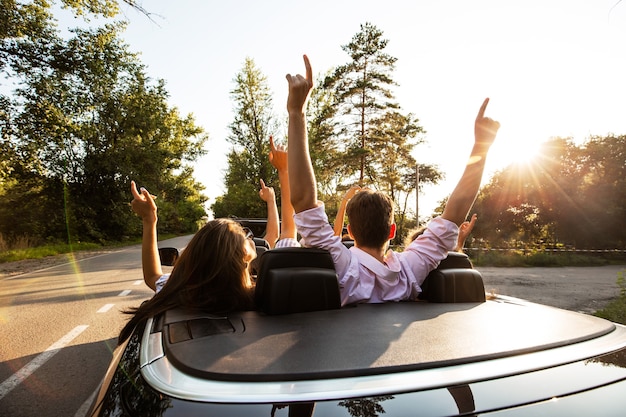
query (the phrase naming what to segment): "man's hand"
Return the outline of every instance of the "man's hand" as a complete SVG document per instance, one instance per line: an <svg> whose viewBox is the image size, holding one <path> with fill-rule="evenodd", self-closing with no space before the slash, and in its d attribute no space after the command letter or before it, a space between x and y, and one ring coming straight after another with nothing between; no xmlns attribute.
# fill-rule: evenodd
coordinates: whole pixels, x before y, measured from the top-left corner
<svg viewBox="0 0 626 417"><path fill-rule="evenodd" d="M490 118L484 116L486 108L489 102L489 98L486 98L480 108L475 121L475 144L489 148L494 142L497 132L500 127L500 123Z"/></svg>
<svg viewBox="0 0 626 417"><path fill-rule="evenodd" d="M466 237L470 234L473 229L477 219L477 214L473 214L470 221L466 221L461 224L459 228L460 230L460 235Z"/></svg>
<svg viewBox="0 0 626 417"><path fill-rule="evenodd" d="M287 73L286 78L288 82L289 90L287 105L287 109L289 113L304 113L309 93L313 86L313 78L311 66L308 58L305 54L303 57L305 65L306 75L305 77L299 74L293 76Z"/></svg>

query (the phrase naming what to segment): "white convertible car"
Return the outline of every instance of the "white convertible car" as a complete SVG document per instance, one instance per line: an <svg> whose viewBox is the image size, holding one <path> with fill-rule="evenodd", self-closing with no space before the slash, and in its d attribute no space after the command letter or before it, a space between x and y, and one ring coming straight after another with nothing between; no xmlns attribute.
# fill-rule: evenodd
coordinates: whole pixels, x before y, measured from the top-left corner
<svg viewBox="0 0 626 417"><path fill-rule="evenodd" d="M314 249L292 248L267 251L261 257L257 281L258 310L219 316L175 309L152 319L119 348L92 408L93 416L330 416L334 417L415 416L626 416L626 327L599 318L503 296L486 296L480 274L463 254L451 254L425 281L423 301L340 306L336 275L328 252Z"/></svg>

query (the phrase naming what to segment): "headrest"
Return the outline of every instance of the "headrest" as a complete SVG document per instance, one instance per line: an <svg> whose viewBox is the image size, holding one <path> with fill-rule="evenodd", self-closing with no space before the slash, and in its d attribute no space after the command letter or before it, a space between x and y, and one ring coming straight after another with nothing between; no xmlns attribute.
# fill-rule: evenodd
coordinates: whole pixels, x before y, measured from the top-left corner
<svg viewBox="0 0 626 417"><path fill-rule="evenodd" d="M442 260L439 265L437 269L465 268L474 268L468 256L464 253L452 251L448 253L447 257Z"/></svg>
<svg viewBox="0 0 626 417"><path fill-rule="evenodd" d="M255 237L253 237L253 240L255 244L255 246L259 247L263 247L267 249L270 249L270 246L268 241L263 238Z"/></svg>
<svg viewBox="0 0 626 417"><path fill-rule="evenodd" d="M451 269L437 269L431 272L427 278L429 282L427 289L427 300L431 302L448 303L483 302L486 300L484 285L482 275L477 270L465 268L453 268Z"/></svg>
<svg viewBox="0 0 626 417"><path fill-rule="evenodd" d="M466 254L455 252L449 252L447 258L441 261L438 267L429 274L421 285L422 291L418 298L432 302L456 303L465 302L483 302L486 300L483 280L481 274L477 270L473 269L471 262Z"/></svg>
<svg viewBox="0 0 626 417"><path fill-rule="evenodd" d="M264 252L261 257L257 279L255 297L258 308L267 314L283 314L312 311L340 308L340 297L337 277L332 259L328 251L314 248L289 247L291 248L277 248Z"/></svg>

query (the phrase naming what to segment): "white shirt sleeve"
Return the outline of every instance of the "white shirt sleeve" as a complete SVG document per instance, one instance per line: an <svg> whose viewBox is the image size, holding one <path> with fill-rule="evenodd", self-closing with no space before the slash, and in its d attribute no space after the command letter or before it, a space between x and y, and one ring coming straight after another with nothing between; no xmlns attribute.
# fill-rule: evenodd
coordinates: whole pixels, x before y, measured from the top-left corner
<svg viewBox="0 0 626 417"><path fill-rule="evenodd" d="M313 247L328 250L330 253L335 265L335 269L339 277L342 277L347 271L351 261L351 257L349 249L342 243L340 236L334 236L334 231L329 222L325 212L323 203L319 202L317 207L295 214L294 219L298 232L302 237L303 245L307 247Z"/></svg>
<svg viewBox="0 0 626 417"><path fill-rule="evenodd" d="M296 239L292 238L286 238L278 240L274 248L282 248L295 247L299 247L301 246L299 242Z"/></svg>
<svg viewBox="0 0 626 417"><path fill-rule="evenodd" d="M155 283L156 293L158 293L163 287L166 283L170 276L170 274L163 274Z"/></svg>

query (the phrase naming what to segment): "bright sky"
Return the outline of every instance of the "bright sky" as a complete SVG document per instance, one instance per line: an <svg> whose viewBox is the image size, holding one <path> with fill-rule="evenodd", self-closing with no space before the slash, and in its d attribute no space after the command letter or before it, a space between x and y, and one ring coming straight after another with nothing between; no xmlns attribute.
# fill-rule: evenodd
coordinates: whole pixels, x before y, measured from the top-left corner
<svg viewBox="0 0 626 417"><path fill-rule="evenodd" d="M486 115L500 121L502 126L489 158L485 183L494 171L525 155L539 143L553 136L572 137L579 143L590 135L626 134L626 3L618 0L547 0L501 1L376 0L295 2L283 0L197 1L144 0L143 6L154 14L155 24L133 10L124 10L131 22L124 37L133 51L140 52L150 77L165 79L171 96L170 104L179 108L182 114L193 113L197 122L209 133L208 154L196 165L196 178L205 185L211 204L223 191L223 176L226 164L228 125L233 119L233 105L229 93L234 86L232 80L242 68L246 57L251 57L268 78L277 114L286 117L286 73L304 73L302 54L308 54L316 75L350 60L341 49L360 29L360 24L370 22L382 30L389 41L386 52L399 59L393 77L399 85L394 93L404 112L413 112L427 132L426 144L418 147L414 155L419 162L438 164L447 179L419 196L420 216L429 215L438 202L450 193L460 176L473 142L473 120L484 97L491 99Z"/></svg>

